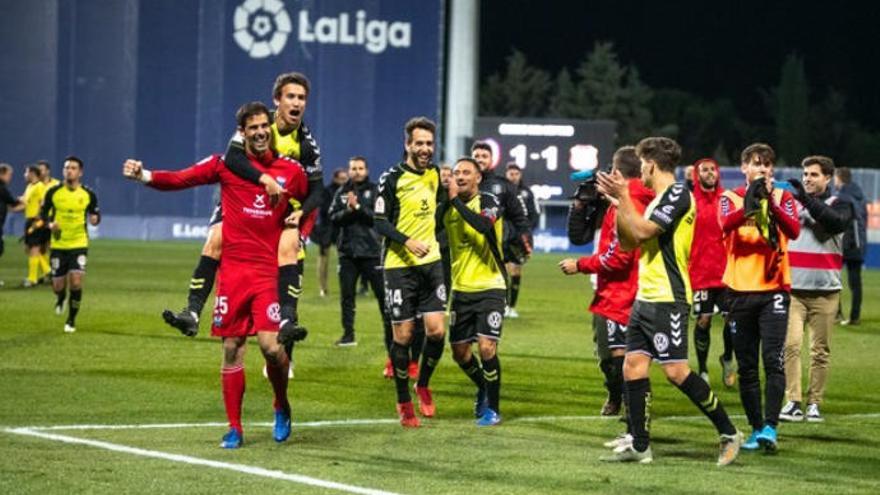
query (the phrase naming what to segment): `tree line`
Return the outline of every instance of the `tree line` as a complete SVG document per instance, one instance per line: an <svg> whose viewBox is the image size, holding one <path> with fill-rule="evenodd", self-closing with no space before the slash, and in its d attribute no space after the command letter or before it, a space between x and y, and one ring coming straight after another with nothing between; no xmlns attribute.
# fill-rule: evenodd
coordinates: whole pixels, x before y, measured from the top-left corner
<svg viewBox="0 0 880 495"><path fill-rule="evenodd" d="M648 135L659 135L676 139L683 147L685 162L691 162L702 157L713 157L722 165L738 164L739 150L747 143L760 140L770 142L777 151L779 165L797 165L802 157L812 154L832 156L839 165L867 168L880 168L880 132L865 127L848 114L846 96L832 88L827 88L820 94L811 92L802 57L791 53L782 64L778 84L770 89L758 89L764 107L755 114L741 115L730 98L708 99L677 88L653 89L640 79L638 68L631 64L622 64L611 42L597 42L573 71L563 68L555 77L545 70L530 64L523 53L514 49L507 58L504 70L490 76L481 84L479 108L482 116L543 117L616 120L618 127L617 144L633 143Z"/></svg>

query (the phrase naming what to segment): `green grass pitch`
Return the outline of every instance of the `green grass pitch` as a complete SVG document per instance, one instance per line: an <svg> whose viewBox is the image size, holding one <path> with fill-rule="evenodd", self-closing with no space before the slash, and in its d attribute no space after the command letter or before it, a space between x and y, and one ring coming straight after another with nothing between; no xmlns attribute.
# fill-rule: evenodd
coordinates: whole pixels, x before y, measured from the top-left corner
<svg viewBox="0 0 880 495"><path fill-rule="evenodd" d="M603 442L620 432L620 423L596 418L605 395L591 343L588 277L564 277L554 265L563 255L538 255L526 266L517 320L506 320L501 348L503 425L492 429L476 429L472 416L473 387L446 352L432 383L439 414L418 430L404 431L395 421L393 384L381 377L384 356L376 303L372 298L358 297L358 347L338 349L331 344L340 334L338 291L332 274L330 298L318 298L314 249L309 254L300 318L311 332L296 354L296 376L290 386L295 431L285 445L271 440L271 390L261 373L262 361L255 346L247 354L247 391L244 408L245 446L237 451L222 451L217 445L226 428L219 383L220 347L210 336L206 320L197 339L186 339L164 325L159 315L162 309L182 307L189 277L200 250L199 243L153 243L94 240L76 334L63 334L64 318L53 315L53 297L49 288L18 289L25 270L25 258L13 238L7 238L7 253L0 261L0 348L0 493L324 493L479 493L483 494L586 493L803 493L880 493L880 380L876 357L880 344L880 273L867 271L863 325L835 328L824 424L782 424L779 455L743 454L731 468L716 469L717 437L710 423L654 368L653 465L602 465ZM711 383L740 429L747 429L737 393L721 387L717 358L720 351L720 322L714 320ZM25 430L53 437L14 434L14 428L84 425L132 425L124 428ZM146 428L134 426L175 423L189 426Z"/></svg>

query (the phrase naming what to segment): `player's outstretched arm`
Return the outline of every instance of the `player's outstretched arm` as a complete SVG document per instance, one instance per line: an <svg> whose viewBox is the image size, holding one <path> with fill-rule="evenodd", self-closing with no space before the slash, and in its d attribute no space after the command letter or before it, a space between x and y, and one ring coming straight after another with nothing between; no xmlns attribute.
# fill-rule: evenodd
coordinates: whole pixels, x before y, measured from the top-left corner
<svg viewBox="0 0 880 495"><path fill-rule="evenodd" d="M220 179L219 171L222 161L219 156L213 155L185 169L176 171L165 171L161 170L153 171L147 170L140 161L131 159L126 160L123 165L123 175L132 180L137 180L155 189L168 191L185 189L202 185L218 183Z"/></svg>

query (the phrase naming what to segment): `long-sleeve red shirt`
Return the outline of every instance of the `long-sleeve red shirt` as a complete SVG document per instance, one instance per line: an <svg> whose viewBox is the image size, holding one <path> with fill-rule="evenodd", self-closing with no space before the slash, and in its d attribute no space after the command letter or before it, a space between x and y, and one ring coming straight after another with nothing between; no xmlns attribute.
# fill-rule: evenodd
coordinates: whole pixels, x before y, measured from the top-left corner
<svg viewBox="0 0 880 495"><path fill-rule="evenodd" d="M597 286L589 311L619 323L627 324L638 287L638 265L639 249L626 252L620 249L616 228L617 208L611 205L606 211L601 227L598 248L595 254L579 258L577 263L578 271L587 274L597 273ZM628 184L630 196L638 212L642 214L655 195L654 191L645 187L640 179L629 179Z"/></svg>

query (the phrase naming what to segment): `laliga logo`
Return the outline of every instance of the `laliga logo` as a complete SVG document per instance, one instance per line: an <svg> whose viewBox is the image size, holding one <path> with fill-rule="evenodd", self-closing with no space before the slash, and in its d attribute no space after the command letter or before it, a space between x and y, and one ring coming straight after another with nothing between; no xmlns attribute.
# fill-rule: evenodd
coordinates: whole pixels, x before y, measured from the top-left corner
<svg viewBox="0 0 880 495"><path fill-rule="evenodd" d="M298 41L302 43L311 43L349 45L362 45L369 53L376 54L384 52L388 46L399 48L407 48L411 46L411 24L407 22L389 22L381 20L367 20L366 10L359 10L353 15L343 12L334 17L320 17L312 21L307 10L300 10L298 17ZM233 36L237 44L253 58L259 59L278 54L284 49L288 37L293 31L291 20L281 0L246 0L235 9L233 22L234 30Z"/></svg>
<svg viewBox="0 0 880 495"><path fill-rule="evenodd" d="M237 44L253 58L259 59L280 53L286 44L287 38L292 29L290 18L281 0L246 0L236 8L233 21L234 25L234 38Z"/></svg>

